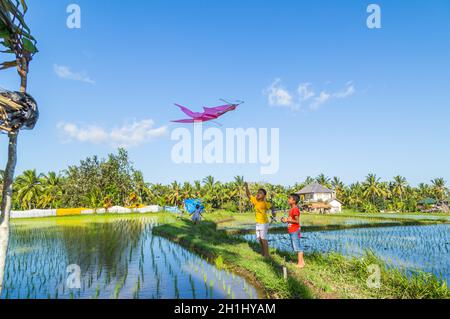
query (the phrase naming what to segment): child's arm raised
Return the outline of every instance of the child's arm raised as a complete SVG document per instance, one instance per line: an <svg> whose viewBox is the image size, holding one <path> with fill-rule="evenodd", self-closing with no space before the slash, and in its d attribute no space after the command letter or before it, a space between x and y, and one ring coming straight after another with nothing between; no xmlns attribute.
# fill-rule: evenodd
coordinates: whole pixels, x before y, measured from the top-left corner
<svg viewBox="0 0 450 319"><path fill-rule="evenodd" d="M248 197L249 200L251 198L251 194L249 189L247 181L246 183L245 181L244 186L246 192L246 196Z"/></svg>

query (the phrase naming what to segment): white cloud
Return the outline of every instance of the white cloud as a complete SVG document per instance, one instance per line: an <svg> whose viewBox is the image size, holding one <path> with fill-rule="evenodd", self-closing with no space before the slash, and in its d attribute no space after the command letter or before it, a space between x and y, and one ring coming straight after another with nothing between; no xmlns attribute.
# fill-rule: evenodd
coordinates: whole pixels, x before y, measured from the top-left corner
<svg viewBox="0 0 450 319"><path fill-rule="evenodd" d="M334 94L334 97L339 98L346 98L351 96L355 94L356 92L356 90L354 86L351 82L349 82L344 90L341 91Z"/></svg>
<svg viewBox="0 0 450 319"><path fill-rule="evenodd" d="M64 66L55 64L54 67L54 71L58 77L62 78L63 79L73 80L87 83L91 84L95 84L95 81L92 80L86 73L87 72L73 72L68 66Z"/></svg>
<svg viewBox="0 0 450 319"><path fill-rule="evenodd" d="M323 104L330 100L330 99L332 96L332 95L324 91L322 91L313 101L310 105L310 108L315 110L316 109L317 109Z"/></svg>
<svg viewBox="0 0 450 319"><path fill-rule="evenodd" d="M312 87L311 83L300 83L296 92L292 93L281 85L281 79L276 79L264 92L267 96L269 105L276 106L288 107L293 110L297 110L301 107L306 106L313 110L317 110L322 105L329 102L334 99L342 99L350 97L356 94L356 89L352 82L346 83L345 87L339 91L335 92L330 92L322 90L318 95Z"/></svg>
<svg viewBox="0 0 450 319"><path fill-rule="evenodd" d="M315 96L315 95L314 91L313 91L308 88L312 85L309 83L303 83L299 85L298 89L298 93L300 97L301 101L306 101Z"/></svg>
<svg viewBox="0 0 450 319"><path fill-rule="evenodd" d="M158 127L154 127L154 121L150 119L140 121L136 121L130 124L121 126L108 131L98 126L93 125L81 127L72 123L60 123L58 127L66 137L66 143L75 140L81 142L85 142L95 144L105 144L117 147L137 147L151 140L162 136L167 133L167 126Z"/></svg>
<svg viewBox="0 0 450 319"><path fill-rule="evenodd" d="M292 107L294 106L293 99L292 95L283 87L281 85L281 81L280 79L276 79L265 91L265 93L268 97L269 105L274 106L288 107Z"/></svg>

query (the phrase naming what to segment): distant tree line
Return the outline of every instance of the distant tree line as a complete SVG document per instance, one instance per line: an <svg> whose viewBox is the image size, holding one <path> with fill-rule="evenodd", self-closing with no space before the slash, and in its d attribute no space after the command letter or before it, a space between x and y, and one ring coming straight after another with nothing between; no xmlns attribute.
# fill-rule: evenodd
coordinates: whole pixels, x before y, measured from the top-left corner
<svg viewBox="0 0 450 319"><path fill-rule="evenodd" d="M202 198L208 209L222 209L237 212L243 212L251 209L243 191L244 177L236 176L233 181L224 183L218 181L211 175L199 181L179 183L175 181L168 185L145 182L142 172L134 168L125 149L119 149L117 154L109 154L106 159L100 159L96 156L89 157L59 173L38 174L35 170L26 170L14 180L13 208L24 210L38 208L67 208L78 207L97 208L114 205L127 206L137 202L144 205L149 204L181 206L184 200L190 198ZM444 178L433 179L430 184L421 183L415 187L411 186L403 176L396 176L390 181L382 181L374 174L368 174L364 181L346 185L337 177L330 178L321 173L317 178L308 177L302 182L291 186L287 186L264 183L249 183L252 191L262 188L267 190L269 198L277 209L286 209L286 196L301 189L310 183L318 183L334 191L338 199L342 201L345 208L366 212L392 211L413 212L418 210L418 201L429 198L441 201L447 200L450 195ZM3 172L0 170L0 185L3 181Z"/></svg>

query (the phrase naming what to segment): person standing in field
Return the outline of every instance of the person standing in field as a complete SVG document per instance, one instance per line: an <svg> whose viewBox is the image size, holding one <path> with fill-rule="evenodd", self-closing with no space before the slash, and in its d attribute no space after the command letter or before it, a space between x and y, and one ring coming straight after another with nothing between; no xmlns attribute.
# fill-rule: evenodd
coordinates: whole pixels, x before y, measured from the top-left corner
<svg viewBox="0 0 450 319"><path fill-rule="evenodd" d="M298 253L298 262L297 266L300 268L305 268L304 254L301 248L300 243L301 234L300 219L300 211L298 207L298 204L300 200L299 195L295 194L291 194L288 199L288 203L291 207L288 218L284 217L280 220L284 223L287 223L288 227L288 233L289 233L293 250Z"/></svg>
<svg viewBox="0 0 450 319"><path fill-rule="evenodd" d="M192 219L191 219L194 224L196 224L200 222L202 218L203 217L201 213L202 211L201 206L198 204L197 204L194 212L191 214L189 215L192 215Z"/></svg>
<svg viewBox="0 0 450 319"><path fill-rule="evenodd" d="M272 216L275 217L275 213L273 208L271 204L266 201L267 192L263 189L259 189L255 197L250 192L248 185L248 183L244 183L246 194L253 206L255 210L256 226L256 236L260 243L261 244L262 254L265 258L269 256L269 248L267 238L269 226L269 219L267 213L270 209L272 212Z"/></svg>

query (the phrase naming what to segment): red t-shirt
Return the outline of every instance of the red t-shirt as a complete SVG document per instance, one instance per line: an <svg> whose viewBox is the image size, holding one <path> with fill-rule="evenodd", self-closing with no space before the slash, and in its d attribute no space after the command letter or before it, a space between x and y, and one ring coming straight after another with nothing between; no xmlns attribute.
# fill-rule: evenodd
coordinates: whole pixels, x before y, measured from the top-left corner
<svg viewBox="0 0 450 319"><path fill-rule="evenodd" d="M293 217L297 216L300 216L300 211L298 207L293 207L289 212L289 217L291 217L291 219L296 219ZM298 224L288 223L288 231L289 233L293 233L297 231L300 227L300 224Z"/></svg>

